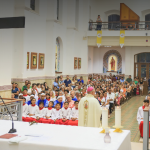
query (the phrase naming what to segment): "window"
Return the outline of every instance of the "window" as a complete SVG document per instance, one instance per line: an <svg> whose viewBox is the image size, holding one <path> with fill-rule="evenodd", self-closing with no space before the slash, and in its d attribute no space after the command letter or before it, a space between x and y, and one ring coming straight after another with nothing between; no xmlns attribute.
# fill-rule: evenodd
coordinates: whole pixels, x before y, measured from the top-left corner
<svg viewBox="0 0 150 150"><path fill-rule="evenodd" d="M145 15L145 21L150 21L150 14L146 14L148 15ZM150 26L150 23L148 22L145 23L146 27L147 25Z"/></svg>
<svg viewBox="0 0 150 150"><path fill-rule="evenodd" d="M79 14L79 0L76 0L76 6L75 19L75 24L76 30L78 28L78 24Z"/></svg>
<svg viewBox="0 0 150 150"><path fill-rule="evenodd" d="M135 63L150 63L150 53L141 53L136 55L135 56Z"/></svg>
<svg viewBox="0 0 150 150"><path fill-rule="evenodd" d="M59 0L57 0L57 20L59 20Z"/></svg>
<svg viewBox="0 0 150 150"><path fill-rule="evenodd" d="M108 18L108 22L115 22L120 21L120 16L116 14L111 14L113 15L109 15ZM117 30L119 29L120 31L120 23L109 23L108 25L108 29Z"/></svg>
<svg viewBox="0 0 150 150"><path fill-rule="evenodd" d="M35 10L35 0L30 0L30 8L33 10Z"/></svg>

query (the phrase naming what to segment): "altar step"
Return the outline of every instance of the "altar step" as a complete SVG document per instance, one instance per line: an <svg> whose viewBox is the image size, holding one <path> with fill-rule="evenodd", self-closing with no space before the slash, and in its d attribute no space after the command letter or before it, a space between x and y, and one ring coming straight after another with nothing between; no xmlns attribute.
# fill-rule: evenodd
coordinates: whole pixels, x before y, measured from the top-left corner
<svg viewBox="0 0 150 150"><path fill-rule="evenodd" d="M143 150L143 143L141 143L131 142L131 150ZM149 147L150 149L150 145L149 143Z"/></svg>
<svg viewBox="0 0 150 150"><path fill-rule="evenodd" d="M143 143L143 138L141 136L139 142L142 143ZM149 139L149 145L150 143L150 137Z"/></svg>

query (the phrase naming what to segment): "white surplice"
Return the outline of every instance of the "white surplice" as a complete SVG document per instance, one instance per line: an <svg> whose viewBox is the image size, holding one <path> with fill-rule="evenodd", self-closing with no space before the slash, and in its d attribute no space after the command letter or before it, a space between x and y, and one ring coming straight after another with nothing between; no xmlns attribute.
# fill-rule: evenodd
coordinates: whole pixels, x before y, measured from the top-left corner
<svg viewBox="0 0 150 150"><path fill-rule="evenodd" d="M70 118L77 118L78 121L78 117L79 113L78 108L77 110L74 106L71 111L71 115Z"/></svg>
<svg viewBox="0 0 150 150"><path fill-rule="evenodd" d="M70 119L71 109L69 108L65 109L64 106L61 110L60 114L60 118L63 119L63 118L66 119Z"/></svg>
<svg viewBox="0 0 150 150"><path fill-rule="evenodd" d="M140 124L140 122L143 121L143 116L144 118L143 114L144 115L142 106L140 107L139 108L137 114L137 119L139 126Z"/></svg>
<svg viewBox="0 0 150 150"><path fill-rule="evenodd" d="M26 104L24 104L23 107L22 117L27 117L28 111L28 105Z"/></svg>

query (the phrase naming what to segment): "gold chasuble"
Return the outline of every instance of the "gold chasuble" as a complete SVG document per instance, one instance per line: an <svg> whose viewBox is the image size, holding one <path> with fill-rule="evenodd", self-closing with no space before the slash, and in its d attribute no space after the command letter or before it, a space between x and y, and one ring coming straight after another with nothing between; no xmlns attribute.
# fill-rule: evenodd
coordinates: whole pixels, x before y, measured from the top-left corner
<svg viewBox="0 0 150 150"><path fill-rule="evenodd" d="M96 98L95 99L93 95L89 94L88 94L80 100L79 105L79 109L78 107L79 113L78 122L78 126L91 127L100 127L100 118L102 111L101 107L97 99Z"/></svg>

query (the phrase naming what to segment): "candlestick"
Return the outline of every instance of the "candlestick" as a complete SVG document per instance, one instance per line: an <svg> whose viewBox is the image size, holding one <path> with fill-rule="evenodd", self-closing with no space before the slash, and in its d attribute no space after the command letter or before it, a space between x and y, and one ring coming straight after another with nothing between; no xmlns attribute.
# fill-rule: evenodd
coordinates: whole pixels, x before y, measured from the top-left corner
<svg viewBox="0 0 150 150"><path fill-rule="evenodd" d="M114 128L115 128L117 129L113 132L119 132L120 133L124 131L120 130L121 127L122 129L121 122L121 107L120 106L116 106L115 109L115 124Z"/></svg>
<svg viewBox="0 0 150 150"><path fill-rule="evenodd" d="M105 128L108 127L108 109L106 107L102 107L102 126L103 130L99 133L105 133Z"/></svg>

